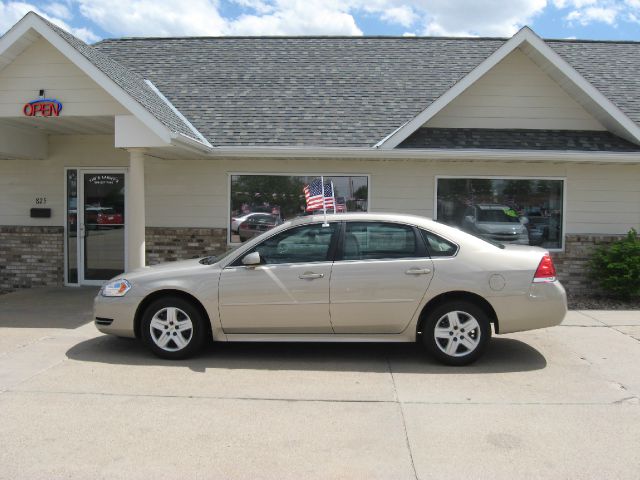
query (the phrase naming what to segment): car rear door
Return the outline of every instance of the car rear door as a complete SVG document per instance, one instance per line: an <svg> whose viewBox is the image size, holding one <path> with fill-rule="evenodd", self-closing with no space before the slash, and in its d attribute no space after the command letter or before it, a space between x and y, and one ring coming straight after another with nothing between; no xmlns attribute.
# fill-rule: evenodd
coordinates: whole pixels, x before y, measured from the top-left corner
<svg viewBox="0 0 640 480"><path fill-rule="evenodd" d="M227 333L320 333L333 333L329 317L329 284L336 245L339 222L331 222L327 228L318 223L294 227L268 238L246 253L259 252L263 263L256 266L244 266L240 258L224 269L221 275L219 289L219 309L223 330Z"/></svg>
<svg viewBox="0 0 640 480"><path fill-rule="evenodd" d="M397 223L376 221L358 222L347 221L345 225L337 257L332 270L330 289L330 302L331 322L335 333L399 333L406 328L427 290L433 275L433 264L427 253L422 238L413 226Z"/></svg>

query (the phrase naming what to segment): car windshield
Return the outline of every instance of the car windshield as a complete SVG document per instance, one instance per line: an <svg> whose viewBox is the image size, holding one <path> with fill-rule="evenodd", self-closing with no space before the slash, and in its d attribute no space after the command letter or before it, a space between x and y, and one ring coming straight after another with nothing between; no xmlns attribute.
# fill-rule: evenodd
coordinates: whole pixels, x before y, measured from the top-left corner
<svg viewBox="0 0 640 480"><path fill-rule="evenodd" d="M267 224L275 223L277 218L273 215L257 215L253 217L246 221L249 223L262 224Z"/></svg>
<svg viewBox="0 0 640 480"><path fill-rule="evenodd" d="M519 219L517 213L513 210L506 207L504 208L498 208L486 209L478 208L478 222L499 223L519 223Z"/></svg>

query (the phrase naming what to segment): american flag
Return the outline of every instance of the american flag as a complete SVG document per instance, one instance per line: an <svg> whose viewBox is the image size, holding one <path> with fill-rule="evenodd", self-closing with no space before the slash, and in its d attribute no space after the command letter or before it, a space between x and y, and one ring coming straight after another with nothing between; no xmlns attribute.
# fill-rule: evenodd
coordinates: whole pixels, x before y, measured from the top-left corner
<svg viewBox="0 0 640 480"><path fill-rule="evenodd" d="M325 209L335 209L335 201L333 183L329 182L324 184L324 196L323 193L323 186L321 178L317 178L308 185L303 188L306 202L306 211L312 211Z"/></svg>

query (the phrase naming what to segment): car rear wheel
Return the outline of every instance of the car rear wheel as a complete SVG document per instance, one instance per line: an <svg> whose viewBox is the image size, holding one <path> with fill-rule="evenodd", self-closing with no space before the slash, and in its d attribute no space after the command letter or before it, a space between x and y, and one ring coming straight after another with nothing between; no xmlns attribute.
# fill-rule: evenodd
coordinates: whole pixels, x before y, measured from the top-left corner
<svg viewBox="0 0 640 480"><path fill-rule="evenodd" d="M447 303L436 307L433 311L429 312L425 321L422 333L424 344L429 353L443 363L455 366L467 365L477 360L483 353L491 337L491 328L489 319L483 310L471 302L458 301Z"/></svg>
<svg viewBox="0 0 640 480"><path fill-rule="evenodd" d="M192 356L202 348L207 330L202 316L192 303L187 300L177 297L165 297L152 302L145 311L142 321L142 334L144 342L157 356L168 359L182 359Z"/></svg>

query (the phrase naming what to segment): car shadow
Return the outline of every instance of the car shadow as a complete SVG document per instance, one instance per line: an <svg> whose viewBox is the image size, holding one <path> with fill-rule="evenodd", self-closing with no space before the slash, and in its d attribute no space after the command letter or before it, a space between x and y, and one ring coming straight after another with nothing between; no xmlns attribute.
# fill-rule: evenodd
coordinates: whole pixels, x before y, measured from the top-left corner
<svg viewBox="0 0 640 480"><path fill-rule="evenodd" d="M462 368L445 366L428 356L418 344L406 343L255 343L244 342L214 343L206 348L197 357L180 361L165 360L155 357L140 341L110 336L102 336L79 343L67 351L67 357L74 360L109 364L155 366L165 365L188 368L193 371L202 372L211 369L334 371L388 372L390 368L394 373L457 374L477 374L533 371L545 368L547 364L545 357L537 350L528 344L512 338L494 338L482 358L473 364Z"/></svg>

